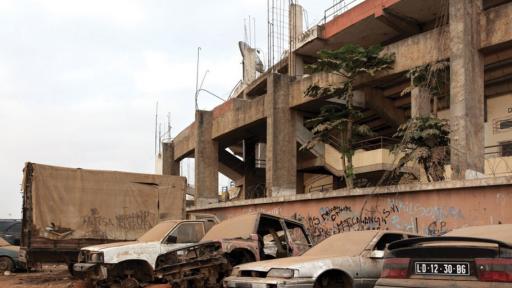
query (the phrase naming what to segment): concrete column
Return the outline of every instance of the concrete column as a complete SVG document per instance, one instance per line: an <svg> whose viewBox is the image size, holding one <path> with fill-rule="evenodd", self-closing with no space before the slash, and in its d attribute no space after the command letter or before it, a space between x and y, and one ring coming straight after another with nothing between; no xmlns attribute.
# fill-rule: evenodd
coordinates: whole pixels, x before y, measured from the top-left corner
<svg viewBox="0 0 512 288"><path fill-rule="evenodd" d="M427 117L431 115L431 94L428 88L422 87L415 87L411 92L411 118L422 117Z"/></svg>
<svg viewBox="0 0 512 288"><path fill-rule="evenodd" d="M201 205L218 202L218 168L219 164L218 159L218 143L212 139L212 111L196 111L195 120L196 129L195 148L195 185L196 205Z"/></svg>
<svg viewBox="0 0 512 288"><path fill-rule="evenodd" d="M450 80L451 148L452 179L464 179L467 171L471 170L484 173L484 65L483 56L480 52L480 18L482 11L482 0L450 0L449 16L450 36Z"/></svg>
<svg viewBox="0 0 512 288"><path fill-rule="evenodd" d="M251 194L255 189L258 182L258 178L256 175L256 141L244 140L244 192L243 199L249 199L253 198Z"/></svg>
<svg viewBox="0 0 512 288"><path fill-rule="evenodd" d="M169 142L165 143L166 142L162 143L162 174L165 175L172 175L179 176L180 174L180 163L179 161L175 161L174 156L174 142Z"/></svg>
<svg viewBox="0 0 512 288"><path fill-rule="evenodd" d="M278 196L296 194L297 176L297 166L296 121L297 113L289 108L289 98L290 78L289 76L274 73L269 76L267 82L267 92L265 106L267 117L266 173L266 182L267 196Z"/></svg>
<svg viewBox="0 0 512 288"><path fill-rule="evenodd" d="M296 194L304 194L305 192L304 178L304 174L305 173L297 171L296 184Z"/></svg>
<svg viewBox="0 0 512 288"><path fill-rule="evenodd" d="M290 4L289 9L289 33L291 49L291 53L289 55L289 67L288 71L290 76L299 76L304 74L304 65L302 57L294 52L293 51L297 48L300 38L303 33L303 9L301 5L295 4Z"/></svg>

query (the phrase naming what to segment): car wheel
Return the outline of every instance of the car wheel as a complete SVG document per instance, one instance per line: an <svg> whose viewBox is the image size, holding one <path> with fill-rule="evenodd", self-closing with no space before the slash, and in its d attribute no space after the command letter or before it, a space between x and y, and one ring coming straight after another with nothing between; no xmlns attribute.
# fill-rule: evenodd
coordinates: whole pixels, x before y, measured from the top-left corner
<svg viewBox="0 0 512 288"><path fill-rule="evenodd" d="M0 257L0 272L2 273L6 271L13 271L15 266L13 260L8 257Z"/></svg>
<svg viewBox="0 0 512 288"><path fill-rule="evenodd" d="M342 276L337 274L332 273L328 273L328 274L321 276L315 283L314 288L334 288L334 287L338 288L340 287L347 288L351 285L346 285L346 284Z"/></svg>
<svg viewBox="0 0 512 288"><path fill-rule="evenodd" d="M121 288L139 288L140 286L139 282L134 278L127 278L121 281Z"/></svg>

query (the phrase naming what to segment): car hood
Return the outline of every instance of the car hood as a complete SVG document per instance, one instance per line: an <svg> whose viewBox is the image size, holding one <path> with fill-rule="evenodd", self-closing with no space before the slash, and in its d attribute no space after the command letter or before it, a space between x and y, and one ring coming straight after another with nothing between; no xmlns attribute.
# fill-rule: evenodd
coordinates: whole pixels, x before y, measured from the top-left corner
<svg viewBox="0 0 512 288"><path fill-rule="evenodd" d="M19 246L3 246L1 247L0 248L0 256L8 256L16 260L18 259Z"/></svg>
<svg viewBox="0 0 512 288"><path fill-rule="evenodd" d="M18 246L8 245L10 246L4 246L0 247L0 250L8 251L12 251L13 252L18 253L20 249L20 247Z"/></svg>
<svg viewBox="0 0 512 288"><path fill-rule="evenodd" d="M314 256L299 256L295 257L292 257L270 260L250 263L238 266L242 270L246 270L263 272L267 272L273 268L282 268L293 269L298 271L298 277L312 277L320 271L324 271L328 268L332 267L333 259L329 258ZM351 257L344 257L349 259Z"/></svg>
<svg viewBox="0 0 512 288"><path fill-rule="evenodd" d="M155 263L156 259L160 252L160 242L144 242L134 241L132 242L113 243L109 244L99 245L82 248L84 250L99 252L103 252L104 263L108 263L112 264L117 263L128 260L143 260L149 263L153 267Z"/></svg>
<svg viewBox="0 0 512 288"><path fill-rule="evenodd" d="M89 246L82 248L82 250L97 251L101 251L106 249L123 247L127 246L140 245L145 243L143 242L133 241L129 241L127 242L117 242L104 244ZM152 243L150 242L145 242L148 243Z"/></svg>

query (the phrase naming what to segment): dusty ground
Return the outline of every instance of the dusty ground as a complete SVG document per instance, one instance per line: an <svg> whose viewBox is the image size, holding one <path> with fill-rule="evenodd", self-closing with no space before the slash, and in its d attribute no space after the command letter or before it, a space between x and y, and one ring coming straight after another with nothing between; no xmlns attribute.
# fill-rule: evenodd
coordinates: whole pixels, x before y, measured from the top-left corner
<svg viewBox="0 0 512 288"><path fill-rule="evenodd" d="M66 266L44 266L41 271L26 273L12 273L9 275L0 275L0 288L40 288L44 287L59 288L86 288L85 284L81 281L76 279L72 279L69 274ZM167 285L149 285L144 288L171 288Z"/></svg>
<svg viewBox="0 0 512 288"><path fill-rule="evenodd" d="M11 273L11 275L0 275L0 287L27 288L38 288L42 287L63 288L82 288L83 286L80 280L72 280L65 266L46 266L41 271L26 273Z"/></svg>

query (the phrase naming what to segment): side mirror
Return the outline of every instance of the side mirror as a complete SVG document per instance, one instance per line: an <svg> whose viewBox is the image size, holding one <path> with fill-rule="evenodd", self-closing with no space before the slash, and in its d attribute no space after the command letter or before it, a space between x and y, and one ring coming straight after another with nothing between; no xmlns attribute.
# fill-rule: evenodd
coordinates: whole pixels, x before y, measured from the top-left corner
<svg viewBox="0 0 512 288"><path fill-rule="evenodd" d="M375 259L380 259L384 258L384 251L382 250L373 250L372 252L371 250L370 258Z"/></svg>
<svg viewBox="0 0 512 288"><path fill-rule="evenodd" d="M170 235L167 237L166 244L173 244L177 243L177 236L171 235Z"/></svg>

